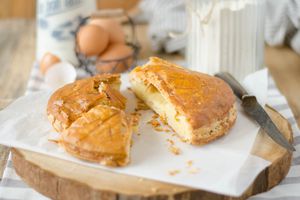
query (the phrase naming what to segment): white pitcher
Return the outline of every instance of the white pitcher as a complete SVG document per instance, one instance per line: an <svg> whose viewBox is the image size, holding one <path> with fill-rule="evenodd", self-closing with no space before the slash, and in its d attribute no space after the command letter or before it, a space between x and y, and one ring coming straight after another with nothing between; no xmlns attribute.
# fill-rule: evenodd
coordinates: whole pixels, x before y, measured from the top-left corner
<svg viewBox="0 0 300 200"><path fill-rule="evenodd" d="M221 71L227 71L233 74L237 79L242 80L246 75L255 71L263 67L264 49L264 0L186 0L186 6L189 17L189 27L186 52L187 65L194 70L211 74Z"/></svg>

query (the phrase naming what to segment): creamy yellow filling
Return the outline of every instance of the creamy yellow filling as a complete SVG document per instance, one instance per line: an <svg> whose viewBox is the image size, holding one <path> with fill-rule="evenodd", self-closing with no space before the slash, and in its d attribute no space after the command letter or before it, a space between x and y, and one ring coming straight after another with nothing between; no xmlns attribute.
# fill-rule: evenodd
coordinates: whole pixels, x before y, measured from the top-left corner
<svg viewBox="0 0 300 200"><path fill-rule="evenodd" d="M153 110L166 120L166 121L175 131L178 134L184 139L185 139L189 140L191 136L191 128L188 122L187 121L186 117L177 112L177 111L173 105L160 93L156 87L151 84L142 82L143 81L135 80L131 80L132 86L132 88L136 95L141 99Z"/></svg>

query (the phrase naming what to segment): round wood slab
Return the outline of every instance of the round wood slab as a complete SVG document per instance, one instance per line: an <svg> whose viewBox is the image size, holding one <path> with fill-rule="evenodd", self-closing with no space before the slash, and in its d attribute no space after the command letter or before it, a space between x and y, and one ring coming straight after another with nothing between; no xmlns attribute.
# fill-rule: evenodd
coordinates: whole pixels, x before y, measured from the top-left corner
<svg viewBox="0 0 300 200"><path fill-rule="evenodd" d="M266 191L278 184L284 178L288 172L291 164L292 154L275 143L261 130L256 139L255 144L252 150L252 154L273 162L270 166L260 173L253 183L241 197L237 198L230 197L194 189L131 176L123 175L80 165L70 162L28 151L17 149L12 149L14 166L18 175L22 177L25 182L39 192L52 199L71 200L80 200L89 199L93 200L100 199L110 200L125 199L166 199L174 199L178 200L185 199L212 199L216 200L220 199L224 200L235 199L245 199L252 195ZM292 142L292 132L289 123L278 113L269 107L266 110L283 134Z"/></svg>

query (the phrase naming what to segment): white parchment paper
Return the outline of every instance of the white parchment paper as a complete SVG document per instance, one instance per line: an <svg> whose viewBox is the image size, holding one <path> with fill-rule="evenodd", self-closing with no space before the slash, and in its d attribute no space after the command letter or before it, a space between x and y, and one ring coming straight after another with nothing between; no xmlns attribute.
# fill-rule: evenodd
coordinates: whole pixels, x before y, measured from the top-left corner
<svg viewBox="0 0 300 200"><path fill-rule="evenodd" d="M5 109L0 112L0 144L24 149L45 154L96 168L108 170L120 173L142 177L201 189L226 195L239 196L245 191L261 170L271 163L258 157L251 155L250 152L259 128L255 123L244 114L237 100L238 110L238 117L236 123L229 134L207 145L199 147L183 143L175 136L168 132L157 132L147 122L151 120L153 113L152 111L142 111L138 133L133 135L133 145L131 151L131 162L128 166L120 168L108 168L95 163L86 162L73 157L64 152L59 146L49 140L49 139L58 137L58 133L54 132L46 117L46 105L52 91L42 91L19 98ZM127 90L129 86L127 75L122 76L122 92L128 99L127 112L131 112L135 108L136 101L133 94ZM169 145L168 139L173 140L176 147L180 149L181 153L175 156L169 149ZM256 88L256 90L266 90L266 87L255 85L255 80L256 76L247 79L251 83L249 88ZM257 94L266 94L266 91L259 91ZM261 95L259 98L263 103L265 98ZM170 175L171 171L176 171L176 175ZM192 161L192 165L188 166L188 161Z"/></svg>

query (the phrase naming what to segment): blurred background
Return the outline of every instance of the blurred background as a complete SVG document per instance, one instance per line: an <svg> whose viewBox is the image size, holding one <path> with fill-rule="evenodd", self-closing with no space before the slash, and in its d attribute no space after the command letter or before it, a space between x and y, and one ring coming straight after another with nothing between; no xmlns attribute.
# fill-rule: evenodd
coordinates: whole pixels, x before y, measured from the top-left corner
<svg viewBox="0 0 300 200"><path fill-rule="evenodd" d="M199 53L199 47L204 46L203 42L197 43L191 36L190 43L179 35L185 34L187 27L186 19L191 19L185 16L185 2L198 2L191 0L187 1L179 0L125 0L95 0L96 5L96 9L114 9L119 8L123 9L133 17L136 27L136 32L139 43L139 47L138 60L144 62L150 56L158 56L174 62L183 63L187 58L198 67L197 60ZM0 99L13 99L24 94L30 74L33 68L34 64L38 63L40 58L37 59L37 41L44 42L44 37L38 38L37 33L38 24L36 15L37 11L38 0L0 0L0 94ZM300 116L300 106L299 102L300 96L298 89L300 85L300 34L299 30L300 18L300 2L289 0L277 0L279 1L266 0L266 6L263 14L266 14L265 33L265 37L260 38L262 46L256 55L259 59L259 68L267 66L274 78L278 86L287 97L292 108L294 108L296 117ZM188 46L191 52L186 53L183 49ZM56 2L54 1L41 1L39 2ZM254 67L251 71L259 69ZM69 3L76 2L70 0ZM194 58L189 58L192 54ZM192 7L197 8L194 4Z"/></svg>
<svg viewBox="0 0 300 200"><path fill-rule="evenodd" d="M213 74L218 71L229 71L242 81L246 75L266 68L277 84L268 89L278 88L286 98L293 112L298 127L300 123L300 0L163 0L0 0L0 110L8 105L12 101L28 92L41 90L46 84L54 83L55 87L65 84L66 77L69 83L80 77L80 66L89 59L96 64L95 69L100 73L104 72L126 72L136 65L145 63L150 56L157 56L197 71ZM93 11L98 10L102 11L108 9L123 9L131 18L135 27L134 36L136 40L129 41L122 36L123 32L132 36L130 20L119 19L116 28L111 29L104 24L97 28L93 27L96 31L80 35L79 23L87 14L86 10ZM101 44L104 37L97 35L97 31L103 34L103 28L110 36L116 33L123 37L121 44L123 51L116 47L111 54L110 50L115 44L110 41ZM9 148L0 145L0 180L7 159ZM56 6L61 3L72 5L82 5L83 12L72 12L81 8L75 6L65 7L71 15L65 15ZM112 65L100 65L99 70L97 64L108 58L112 58ZM98 46L105 46L102 52L98 52ZM115 60L125 55L125 59L120 62ZM44 11L38 2L45 4ZM124 30L119 31L118 26L122 26ZM78 64L76 58L82 58ZM217 7L216 2L222 3ZM131 46L133 41L135 49ZM90 51L92 56L88 59ZM55 11L51 13L46 10ZM299 164L299 153L297 159ZM228 6L228 2L233 4Z"/></svg>
<svg viewBox="0 0 300 200"><path fill-rule="evenodd" d="M15 18L34 19L36 14L36 9L37 1L35 0L0 0L0 19ZM96 0L98 9L117 8L122 8L128 10L129 10L136 6L139 1L140 0Z"/></svg>
<svg viewBox="0 0 300 200"><path fill-rule="evenodd" d="M84 48L78 44L75 28L84 17L85 12L72 14L74 10L70 10L71 16L52 18L51 13L43 12L38 7L38 2L47 4L48 8L55 10L56 3L83 4L90 6L90 10L121 9L125 10L133 20L135 28L135 38L139 42L135 44L138 50L136 57L127 57L121 66L121 70L112 72L124 72L135 66L146 62L150 56L157 56L178 64L211 74L221 70L228 70L241 80L248 74L267 68L276 83L273 87L277 87L287 99L297 121L300 126L300 22L300 0L233 0L228 2L246 2L251 5L221 7L217 7L215 2L226 2L225 0L85 0L0 0L0 110L17 98L23 95L28 91L36 91L42 89L47 76L52 76L52 81L56 82L58 76L62 81L65 75L69 78L72 71L76 75L70 80L73 81L79 77L78 64L74 55L78 53L83 53L83 63L89 54L83 52ZM91 47L97 49L103 38L92 33L82 37L83 44L87 44L87 51ZM9 150L0 144L0 178L6 162ZM125 34L131 34L130 19L125 22L121 18L118 25L124 27ZM71 72L65 74L61 72L58 64L62 62ZM106 56L97 51L91 60L96 61ZM113 62L114 66L108 65L108 69L119 69L119 63ZM69 38L55 41L55 37L63 36L68 33ZM219 19L212 16L218 12L225 15ZM58 25L59 31L47 25L52 24ZM120 55L118 47L111 56ZM112 44L107 42L104 46L106 46L106 52ZM123 40L121 45L130 46L127 41ZM122 33L113 28L112 33ZM59 69L55 73L50 73L52 69ZM244 14L250 12L253 16ZM219 27L226 27L220 31ZM223 49L220 44L225 44ZM120 57L112 57L116 59Z"/></svg>

